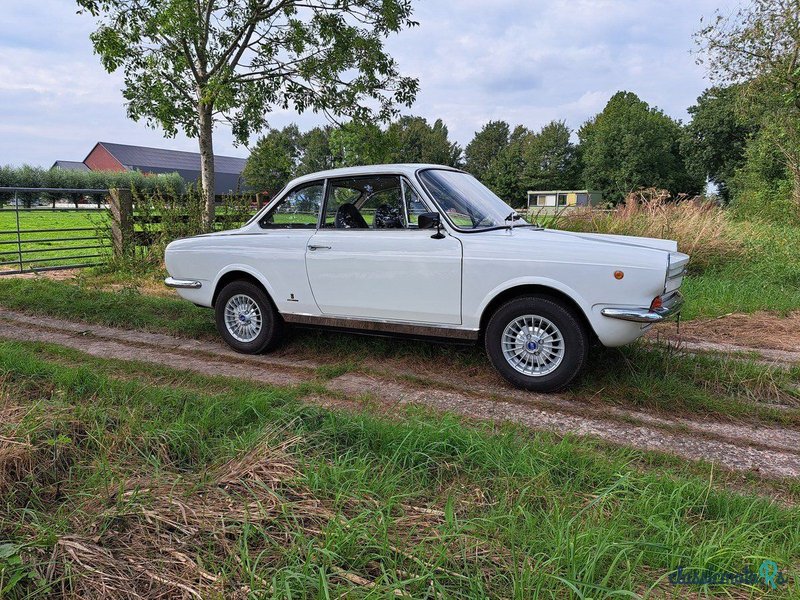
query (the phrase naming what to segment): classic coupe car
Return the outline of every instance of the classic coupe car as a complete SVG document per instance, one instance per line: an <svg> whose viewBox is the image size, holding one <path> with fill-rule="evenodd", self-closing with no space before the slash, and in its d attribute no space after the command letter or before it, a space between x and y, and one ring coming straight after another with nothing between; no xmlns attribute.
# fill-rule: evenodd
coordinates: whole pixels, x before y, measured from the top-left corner
<svg viewBox="0 0 800 600"><path fill-rule="evenodd" d="M336 169L295 178L242 228L173 241L166 249L167 285L198 306L214 307L219 334L234 349L247 354L271 350L280 342L287 324L379 334L404 335L477 342L482 340L492 365L515 386L537 391L554 391L567 385L583 369L592 341L611 347L627 344L642 336L649 327L679 312L683 300L679 290L689 257L677 251L677 242L659 239L563 232L526 223L516 212L471 175L456 169L437 165L401 164Z"/></svg>

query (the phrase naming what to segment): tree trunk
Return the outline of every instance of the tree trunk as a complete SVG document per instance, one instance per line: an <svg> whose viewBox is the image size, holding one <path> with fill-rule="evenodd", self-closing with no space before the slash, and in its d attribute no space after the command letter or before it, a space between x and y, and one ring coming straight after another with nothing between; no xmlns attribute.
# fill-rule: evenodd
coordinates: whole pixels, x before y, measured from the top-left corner
<svg viewBox="0 0 800 600"><path fill-rule="evenodd" d="M206 231L212 231L215 215L214 201L215 197L215 178L213 144L213 113L212 106L202 101L198 105L199 127L199 143L201 162L201 180L202 196L204 200L203 226Z"/></svg>

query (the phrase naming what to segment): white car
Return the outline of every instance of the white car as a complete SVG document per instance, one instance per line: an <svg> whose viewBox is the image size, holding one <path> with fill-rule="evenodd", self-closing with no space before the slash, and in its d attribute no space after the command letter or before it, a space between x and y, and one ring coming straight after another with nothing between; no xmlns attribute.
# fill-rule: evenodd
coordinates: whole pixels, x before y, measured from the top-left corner
<svg viewBox="0 0 800 600"><path fill-rule="evenodd" d="M217 328L228 345L245 354L270 350L278 344L287 325L483 342L492 365L512 384L531 390L550 391L565 387L585 365L590 344L594 340L611 347L627 344L642 336L651 325L677 313L683 301L679 290L689 257L677 251L677 242L650 238L563 232L527 224L504 202L472 176L457 169L435 165L401 164L337 169L303 176L292 181L242 228L173 241L166 249L167 283L193 304L215 308Z"/></svg>

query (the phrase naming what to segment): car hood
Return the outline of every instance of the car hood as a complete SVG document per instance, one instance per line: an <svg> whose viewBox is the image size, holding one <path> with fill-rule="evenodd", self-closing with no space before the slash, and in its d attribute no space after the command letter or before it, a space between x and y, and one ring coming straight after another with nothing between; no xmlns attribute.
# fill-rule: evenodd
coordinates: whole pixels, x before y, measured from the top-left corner
<svg viewBox="0 0 800 600"><path fill-rule="evenodd" d="M584 247L597 247L638 248L665 253L677 251L677 242L673 240L622 235L572 232L546 228L524 227L517 227L512 230L508 229L494 229L485 233L527 244L534 237L548 239L548 241L568 243L572 240Z"/></svg>
<svg viewBox="0 0 800 600"><path fill-rule="evenodd" d="M523 253L519 256L541 256L556 248L554 255L566 260L587 260L591 262L605 263L609 261L622 265L666 265L676 253L677 245L675 241L643 237L569 232L565 231L527 227L517 227L512 230L502 229L460 236L466 250L469 245L471 252L482 246L478 252ZM538 249L535 255L528 254L532 245Z"/></svg>
<svg viewBox="0 0 800 600"><path fill-rule="evenodd" d="M605 244L611 244L638 247L673 252L678 250L678 245L676 241L657 238L642 237L610 234L586 233L570 232L558 230L546 229L549 233L567 237L579 238L585 240L596 241Z"/></svg>

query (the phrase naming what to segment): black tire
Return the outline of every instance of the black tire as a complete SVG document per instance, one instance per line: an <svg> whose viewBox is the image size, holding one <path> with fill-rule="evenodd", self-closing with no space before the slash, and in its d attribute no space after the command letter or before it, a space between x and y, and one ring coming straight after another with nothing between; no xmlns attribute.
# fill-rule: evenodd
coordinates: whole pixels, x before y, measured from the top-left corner
<svg viewBox="0 0 800 600"><path fill-rule="evenodd" d="M247 354L255 354L271 350L279 344L283 337L284 324L282 319L269 298L262 288L250 282L240 280L229 283L220 291L215 304L215 316L217 328L224 341L236 351ZM261 328L257 335L251 340L243 341L235 337L228 328L225 317L226 309L230 300L237 296L243 296L252 300L258 308L261 318ZM239 336L245 339L249 336Z"/></svg>
<svg viewBox="0 0 800 600"><path fill-rule="evenodd" d="M580 373L587 361L589 344L589 335L579 316L572 310L547 297L532 295L513 299L500 306L491 317L485 330L485 348L491 363L502 376L515 386L532 391L543 392L551 392L564 388ZM544 363L541 368L542 374L526 374L514 367L504 354L502 344L503 335L506 329L518 319L530 315L544 318L558 329L564 344L550 341L555 344L554 351L561 350L560 362L554 358L545 366L545 361L550 359L550 354L542 357L539 338L533 339L530 348L533 353L539 348L538 358ZM531 365L535 358L531 357ZM521 349L520 345L514 349ZM514 335L515 340L520 338Z"/></svg>

